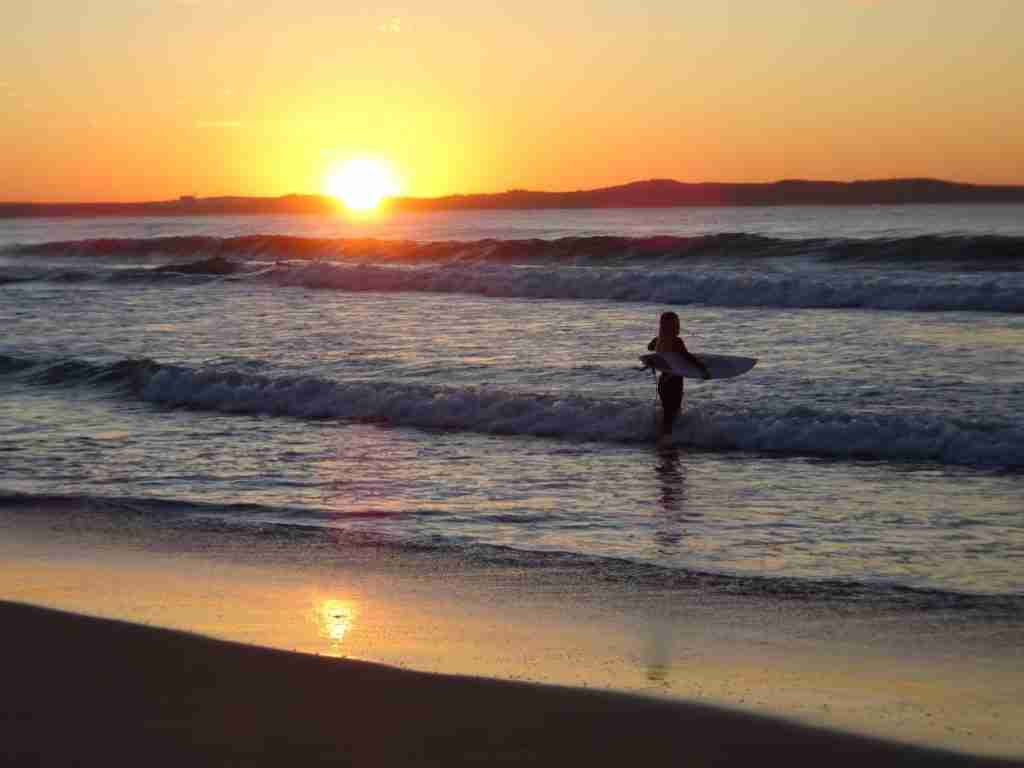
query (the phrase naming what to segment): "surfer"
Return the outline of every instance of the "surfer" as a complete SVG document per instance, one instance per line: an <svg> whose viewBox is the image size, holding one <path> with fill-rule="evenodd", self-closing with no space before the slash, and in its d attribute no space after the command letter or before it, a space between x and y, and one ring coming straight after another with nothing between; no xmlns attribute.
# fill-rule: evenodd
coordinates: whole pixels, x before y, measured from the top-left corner
<svg viewBox="0 0 1024 768"><path fill-rule="evenodd" d="M680 354L701 370L705 379L710 379L710 372L705 364L701 360L690 353L680 335L680 320L676 312L665 312L660 316L658 336L648 344L648 349L657 353L672 352ZM671 434L674 421L681 409L683 397L683 377L663 372L659 379L657 388L663 407L662 438Z"/></svg>

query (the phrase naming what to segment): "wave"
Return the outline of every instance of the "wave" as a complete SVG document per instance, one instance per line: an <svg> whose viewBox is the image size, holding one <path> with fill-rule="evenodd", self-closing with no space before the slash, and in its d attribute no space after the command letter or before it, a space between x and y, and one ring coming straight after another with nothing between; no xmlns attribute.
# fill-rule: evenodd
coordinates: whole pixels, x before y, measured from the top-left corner
<svg viewBox="0 0 1024 768"><path fill-rule="evenodd" d="M1024 237L993 235L923 235L899 238L823 238L785 239L754 234L726 232L706 235L633 237L615 236L580 236L551 239L487 239L472 241L427 241L298 237L278 235L254 235L222 238L207 236L90 239L9 246L3 252L17 255L49 257L127 259L132 260L162 258L305 260L368 263L444 263L541 264L670 263L698 259L755 259L773 257L810 257L834 263L908 267L946 267L961 270L1024 271Z"/></svg>
<svg viewBox="0 0 1024 768"><path fill-rule="evenodd" d="M574 299L647 302L674 305L697 305L748 308L754 307L928 311L973 311L1024 313L1024 291L1020 285L997 278L980 281L918 281L881 275L801 275L789 273L741 273L716 270L686 271L588 268L545 268L499 265L457 265L400 268L387 266L323 264L282 265L261 273L260 278L273 280L282 285L350 291L462 293L507 298Z"/></svg>
<svg viewBox="0 0 1024 768"><path fill-rule="evenodd" d="M0 264L0 284L21 282L40 281L63 283L92 282L157 282L192 277L224 277L238 275L251 275L264 271L268 266L255 263L235 260L220 256L213 256L197 260L142 267L126 267L99 269L93 268L69 267L66 262L50 267L37 261L28 263Z"/></svg>
<svg viewBox="0 0 1024 768"><path fill-rule="evenodd" d="M971 311L1024 313L1024 287L1020 280L1006 279L1005 275L938 277L932 274L915 279L905 273L838 273L723 270L719 268L692 270L626 267L536 266L481 263L407 265L349 264L333 262L240 262L215 256L194 261L151 268L136 268L96 271L63 268L54 270L0 268L0 282L44 281L62 283L97 281L115 284L177 284L222 280L253 280L275 285L352 292L440 292L514 298L626 301L699 306L934 311Z"/></svg>
<svg viewBox="0 0 1024 768"><path fill-rule="evenodd" d="M0 490L0 510L31 515L42 508L47 514L92 515L120 520L131 517L155 528L171 528L193 534L225 534L234 538L253 536L277 546L299 544L308 555L310 540L324 539L334 553L339 545L403 552L422 551L452 555L476 566L526 568L532 571L547 569L578 575L588 583L599 581L649 587L764 597L778 600L821 601L828 603L869 603L877 608L977 612L988 617L1021 615L1024 599L1020 594L980 594L906 586L892 583L833 579L814 579L776 575L727 574L570 551L540 550L465 540L455 528L452 536L407 534L346 525L348 521L364 517L310 509L249 504L218 504L190 500L78 495L36 495Z"/></svg>
<svg viewBox="0 0 1024 768"><path fill-rule="evenodd" d="M1024 286L1016 273L1024 271L1024 238L997 236L924 236L898 239L816 239L788 240L747 234L728 233L693 237L574 237L551 240L496 240L428 242L305 238L280 236L190 237L69 241L9 247L4 254L34 257L63 257L49 270L39 258L10 260L0 268L0 282L43 280L52 282L169 283L212 280L262 280L286 286L353 291L463 293L498 297L651 302L676 305L925 311L973 311L1024 313ZM101 269L68 266L67 257L126 260L139 266Z"/></svg>
<svg viewBox="0 0 1024 768"><path fill-rule="evenodd" d="M522 393L487 387L443 387L388 381L334 381L313 377L275 377L219 368L207 369L160 363L148 359L122 360L107 364L70 359L45 361L0 356L0 374L31 385L104 386L149 403L229 414L255 414L315 419L329 418L376 421L398 426L625 443L650 442L654 436L650 402ZM862 414L767 406L739 409L711 404L687 411L674 431L677 444L708 450L737 450L836 458L921 462L1017 469L1024 467L1024 429L1019 424L983 422L926 415Z"/></svg>

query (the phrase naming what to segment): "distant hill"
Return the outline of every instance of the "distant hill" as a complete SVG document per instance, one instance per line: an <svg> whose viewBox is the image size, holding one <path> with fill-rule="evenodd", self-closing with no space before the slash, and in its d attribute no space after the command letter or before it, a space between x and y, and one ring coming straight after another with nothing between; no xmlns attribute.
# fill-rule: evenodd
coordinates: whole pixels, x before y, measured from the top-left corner
<svg viewBox="0 0 1024 768"><path fill-rule="evenodd" d="M543 192L516 190L495 194L458 195L436 198L405 198L395 202L404 210L468 209L606 208L629 207L812 205L851 205L1024 202L1024 186L983 186L926 179L908 179L844 182L789 180L767 183L685 183L663 178L592 190L565 192Z"/></svg>
<svg viewBox="0 0 1024 768"><path fill-rule="evenodd" d="M656 179L597 189L562 192L513 190L502 193L455 195L433 198L397 197L389 202L393 210L427 211L482 209L635 208L692 206L852 205L980 203L1024 203L1024 186L975 185L928 179L901 179L845 182L786 180L768 183L687 183L665 179ZM339 204L331 198L317 195L289 195L281 197L227 197L197 198L188 196L170 201L127 203L0 203L0 217L118 215L123 216L284 214L320 214L338 211Z"/></svg>

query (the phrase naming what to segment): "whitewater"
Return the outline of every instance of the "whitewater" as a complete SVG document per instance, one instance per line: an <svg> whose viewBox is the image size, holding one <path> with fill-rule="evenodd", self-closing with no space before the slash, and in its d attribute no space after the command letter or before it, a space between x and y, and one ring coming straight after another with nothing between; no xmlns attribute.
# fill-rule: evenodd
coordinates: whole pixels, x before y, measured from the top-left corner
<svg viewBox="0 0 1024 768"><path fill-rule="evenodd" d="M358 223L323 216L0 220L0 508L16 511L41 499L86 515L91 508L130 515L161 525L268 527L282 535L339 532L376 546L424 548L537 569L567 562L624 580L703 580L710 588L796 595L829 601L870 600L1018 613L1024 605L1024 213L1018 205L898 207L469 212L405 215ZM686 384L686 406L669 447L654 449L655 383L637 364L665 309L678 311L690 349L760 358L753 372L731 381Z"/></svg>

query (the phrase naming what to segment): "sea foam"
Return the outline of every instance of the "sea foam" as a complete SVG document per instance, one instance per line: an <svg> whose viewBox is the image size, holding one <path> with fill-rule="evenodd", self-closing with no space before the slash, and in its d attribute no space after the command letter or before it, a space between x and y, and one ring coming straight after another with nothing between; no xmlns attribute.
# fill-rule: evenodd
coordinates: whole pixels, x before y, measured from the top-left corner
<svg viewBox="0 0 1024 768"><path fill-rule="evenodd" d="M397 426L626 443L652 441L654 429L650 402L532 394L487 387L445 387L389 381L335 381L314 377L276 377L157 363L151 360L123 360L107 365L71 359L38 362L0 355L0 375L14 376L29 384L111 386L124 395L157 404L232 414L257 414L297 418L370 420ZM950 420L928 415L866 414L764 406L738 409L710 404L690 409L679 421L674 437L677 444L711 450L744 450L792 455L935 462L943 464L1024 467L1024 430L1017 424L974 423L964 419Z"/></svg>
<svg viewBox="0 0 1024 768"><path fill-rule="evenodd" d="M213 258L180 265L141 269L93 270L63 267L59 269L0 269L0 283L43 281L58 283L105 282L114 285L139 284L176 285L214 280L245 280L281 286L352 292L418 292L457 293L506 298L632 302L748 308L868 309L914 311L969 311L1024 313L1024 277L993 275L949 276L834 272L729 271L718 268L692 269L583 267L579 266L532 266L479 263L412 266L300 262L263 264L250 262L229 268Z"/></svg>

